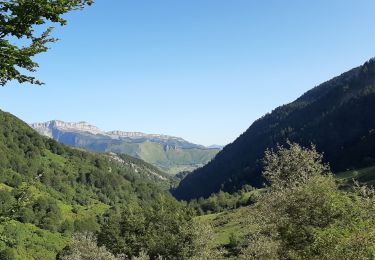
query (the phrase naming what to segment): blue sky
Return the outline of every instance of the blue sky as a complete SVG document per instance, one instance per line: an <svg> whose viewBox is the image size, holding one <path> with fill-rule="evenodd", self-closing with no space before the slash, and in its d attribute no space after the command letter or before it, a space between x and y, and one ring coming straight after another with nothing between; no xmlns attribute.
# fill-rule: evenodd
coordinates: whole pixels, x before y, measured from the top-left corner
<svg viewBox="0 0 375 260"><path fill-rule="evenodd" d="M364 62L375 55L375 0L352 1L342 0L286 1L222 0L97 0L95 5L83 11L66 15L69 21L68 26L55 28L54 35L62 40L52 46L48 53L36 57L41 67L35 75L47 84L42 87L11 83L0 90L1 99L0 108L14 114L29 123L58 119L69 121L87 121L105 130L139 131L175 135L200 144L228 144L249 127L253 121L278 106L292 101L312 87Z"/></svg>

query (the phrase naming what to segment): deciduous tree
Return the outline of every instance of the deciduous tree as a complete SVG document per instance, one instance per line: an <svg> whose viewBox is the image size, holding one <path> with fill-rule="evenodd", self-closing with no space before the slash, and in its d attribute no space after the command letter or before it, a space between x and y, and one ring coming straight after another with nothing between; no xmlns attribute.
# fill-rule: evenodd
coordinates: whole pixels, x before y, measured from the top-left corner
<svg viewBox="0 0 375 260"><path fill-rule="evenodd" d="M42 84L42 82L29 75L25 75L24 71L34 72L39 65L32 59L35 55L48 51L47 44L57 40L50 36L54 24L66 25L67 21L61 15L74 10L82 9L84 6L93 4L93 0L0 0L0 85L4 86L9 81L16 80L20 83L28 82L34 84Z"/></svg>

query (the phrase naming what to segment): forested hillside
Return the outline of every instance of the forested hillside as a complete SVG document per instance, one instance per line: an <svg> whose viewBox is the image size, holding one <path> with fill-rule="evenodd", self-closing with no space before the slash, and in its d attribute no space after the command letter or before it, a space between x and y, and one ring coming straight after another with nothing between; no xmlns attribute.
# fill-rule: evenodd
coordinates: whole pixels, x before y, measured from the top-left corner
<svg viewBox="0 0 375 260"><path fill-rule="evenodd" d="M309 91L292 103L279 107L253 123L250 128L231 144L225 147L210 163L188 175L174 192L175 196L180 199L187 199L205 197L220 190L232 192L240 189L245 183L257 187L261 187L265 181L261 176L262 160L266 149L275 148L277 144L284 144L289 140L304 145L314 143L319 151L324 153L325 161L329 162L334 172L341 172L349 169L365 167L375 163L375 119L374 115L375 107L375 60L373 59L364 64L320 85Z"/></svg>
<svg viewBox="0 0 375 260"><path fill-rule="evenodd" d="M122 212L137 212L136 218L145 222L137 228L145 229L142 237L138 237L129 231L135 246L120 249L119 253L137 256L143 250L147 250L150 255L173 255L171 251L180 246L191 250L190 244L180 241L172 242L171 231L166 230L166 223L160 223L161 218L171 226L184 226L184 235L173 229L173 234L184 240L187 236L194 240L193 230L187 231L192 225L190 212L181 204L175 201L166 191L169 187L171 180L154 167L140 160L125 156L119 156L112 154L99 154L82 151L59 144L55 141L41 136L26 124L10 114L0 111L0 259L54 259L71 240L73 233L88 232L98 233L103 237L110 234L111 229L107 228L105 234L100 233L104 225L115 227L115 219L122 216L129 218L133 215ZM164 229L163 237L171 242L167 246L161 246L165 241L160 236L159 228ZM168 207L168 212L159 212L158 207ZM116 247L115 240L110 240L110 246ZM128 233L124 232L120 234L125 240ZM193 255L192 251L181 251L182 253ZM107 244L107 240L102 239L100 244ZM159 242L149 245L150 240ZM159 219L153 219L145 213Z"/></svg>

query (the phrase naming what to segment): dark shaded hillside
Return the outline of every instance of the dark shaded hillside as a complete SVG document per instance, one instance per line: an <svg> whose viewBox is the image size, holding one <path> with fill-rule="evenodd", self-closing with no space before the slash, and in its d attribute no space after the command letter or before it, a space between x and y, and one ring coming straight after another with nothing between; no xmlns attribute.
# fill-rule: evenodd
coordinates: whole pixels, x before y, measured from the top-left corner
<svg viewBox="0 0 375 260"><path fill-rule="evenodd" d="M238 190L245 184L261 187L264 181L261 177L262 159L266 148L274 148L278 143L283 144L288 140L305 145L312 143L316 144L318 150L324 152L325 158L335 172L370 165L375 161L375 63L374 59L361 66L351 70L309 91L295 101L287 105L281 106L253 123L250 128L231 144L225 147L212 162L188 175L173 192L178 199L188 199L209 196L212 192L217 192L221 189L229 192Z"/></svg>

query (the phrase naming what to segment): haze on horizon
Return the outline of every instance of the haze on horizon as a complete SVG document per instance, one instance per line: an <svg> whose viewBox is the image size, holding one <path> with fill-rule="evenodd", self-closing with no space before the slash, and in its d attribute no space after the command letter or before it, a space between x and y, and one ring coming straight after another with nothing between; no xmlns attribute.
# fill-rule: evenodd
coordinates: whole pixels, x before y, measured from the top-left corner
<svg viewBox="0 0 375 260"><path fill-rule="evenodd" d="M275 1L227 1L223 0L157 1L144 0L136 1L98 1L91 7L69 15L67 27L55 29L54 35L61 39L49 52L37 58L40 68L35 75L47 84L43 86L20 86L14 82L0 89L2 104L1 109L12 113L29 123L49 121L55 119L71 122L86 121L104 130L119 130L172 135L203 145L226 144L232 141L248 128L253 121L278 106L292 101L311 88L343 72L361 64L375 55L375 30L374 1L323 1L303 2L295 0L286 2Z"/></svg>

